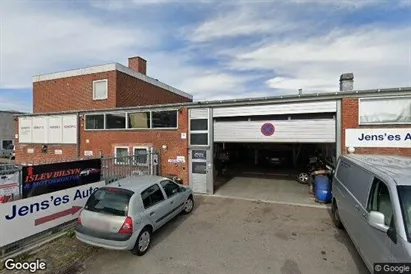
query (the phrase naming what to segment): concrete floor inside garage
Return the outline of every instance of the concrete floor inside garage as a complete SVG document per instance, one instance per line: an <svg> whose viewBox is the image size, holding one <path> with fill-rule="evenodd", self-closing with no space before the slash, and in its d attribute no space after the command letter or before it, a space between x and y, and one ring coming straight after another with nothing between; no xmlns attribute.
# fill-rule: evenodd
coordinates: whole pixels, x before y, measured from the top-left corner
<svg viewBox="0 0 411 274"><path fill-rule="evenodd" d="M297 182L297 177L300 172L304 170L310 156L317 150L321 151L323 155L330 155L334 152L335 144L329 144L323 145L313 144L237 144L230 143L223 144L215 144L214 150L215 154L214 163L216 167L223 168L223 172L219 172L214 181L214 195L219 196L230 197L279 203L299 205L324 206L315 202L314 198L309 192L309 186L301 184Z"/></svg>

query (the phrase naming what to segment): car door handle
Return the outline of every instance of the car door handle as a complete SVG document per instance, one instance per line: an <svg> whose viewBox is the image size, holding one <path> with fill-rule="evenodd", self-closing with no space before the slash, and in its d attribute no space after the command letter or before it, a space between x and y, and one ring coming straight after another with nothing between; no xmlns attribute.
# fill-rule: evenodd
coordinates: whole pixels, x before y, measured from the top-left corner
<svg viewBox="0 0 411 274"><path fill-rule="evenodd" d="M150 212L150 216L153 216L155 213L156 212Z"/></svg>
<svg viewBox="0 0 411 274"><path fill-rule="evenodd" d="M170 204L174 204L174 201L171 201Z"/></svg>
<svg viewBox="0 0 411 274"><path fill-rule="evenodd" d="M355 205L356 210L359 211L360 209L359 205Z"/></svg>

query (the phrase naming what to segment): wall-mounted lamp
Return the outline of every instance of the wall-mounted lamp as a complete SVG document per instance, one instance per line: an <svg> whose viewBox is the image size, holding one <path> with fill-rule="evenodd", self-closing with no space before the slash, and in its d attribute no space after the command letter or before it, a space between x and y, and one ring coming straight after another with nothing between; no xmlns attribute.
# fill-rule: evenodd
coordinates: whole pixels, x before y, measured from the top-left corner
<svg viewBox="0 0 411 274"><path fill-rule="evenodd" d="M167 146L165 145L163 145L162 148L163 150L167 150Z"/></svg>
<svg viewBox="0 0 411 274"><path fill-rule="evenodd" d="M349 147L348 149L348 153L352 154L353 153L355 152L355 148L353 147Z"/></svg>

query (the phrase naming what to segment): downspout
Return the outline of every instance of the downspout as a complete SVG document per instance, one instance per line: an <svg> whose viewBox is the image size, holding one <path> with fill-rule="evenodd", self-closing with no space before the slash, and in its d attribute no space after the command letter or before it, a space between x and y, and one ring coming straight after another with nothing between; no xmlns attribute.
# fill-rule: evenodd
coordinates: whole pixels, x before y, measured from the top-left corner
<svg viewBox="0 0 411 274"><path fill-rule="evenodd" d="M76 144L77 148L76 147L77 153L77 159L80 159L81 155L80 150L80 137L81 123L82 119L81 114L79 111L77 114L78 125L77 130L77 140Z"/></svg>

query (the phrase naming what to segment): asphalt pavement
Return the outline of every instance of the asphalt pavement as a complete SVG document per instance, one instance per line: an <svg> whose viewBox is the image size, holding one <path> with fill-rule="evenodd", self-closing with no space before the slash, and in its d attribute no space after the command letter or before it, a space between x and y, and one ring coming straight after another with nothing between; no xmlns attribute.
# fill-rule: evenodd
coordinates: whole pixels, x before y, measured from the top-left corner
<svg viewBox="0 0 411 274"><path fill-rule="evenodd" d="M323 209L273 204L215 197L199 196L196 200L196 209L189 216L179 216L154 234L151 248L143 257L137 257L128 252L101 250L84 262L84 274L135 273L158 274L210 273L261 274L271 273L276 274L343 274L369 273L345 232L333 227L328 210Z"/></svg>

